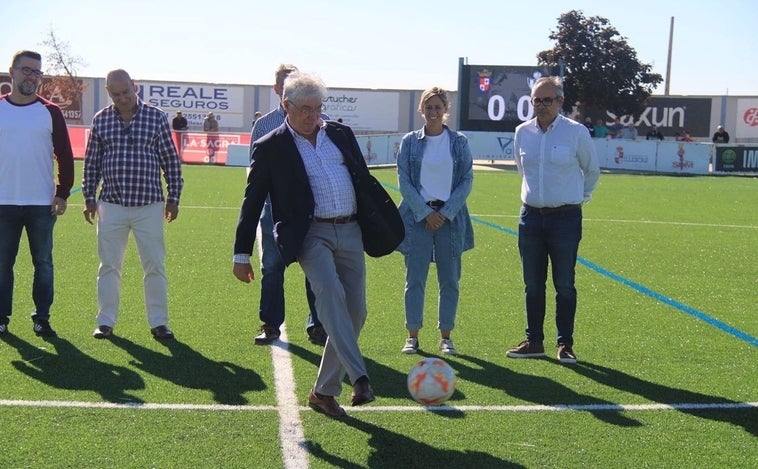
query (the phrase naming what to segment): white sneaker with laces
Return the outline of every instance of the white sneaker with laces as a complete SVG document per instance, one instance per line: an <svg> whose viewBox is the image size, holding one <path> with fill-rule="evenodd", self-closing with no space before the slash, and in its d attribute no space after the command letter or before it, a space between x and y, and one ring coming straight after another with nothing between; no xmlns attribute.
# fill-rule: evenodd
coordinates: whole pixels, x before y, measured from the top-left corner
<svg viewBox="0 0 758 469"><path fill-rule="evenodd" d="M451 339L441 339L439 344L439 348L442 353L448 355L457 355L457 352L453 343Z"/></svg>
<svg viewBox="0 0 758 469"><path fill-rule="evenodd" d="M401 353L406 354L416 354L418 350L419 344L418 339L410 337L406 339L404 347L401 349Z"/></svg>

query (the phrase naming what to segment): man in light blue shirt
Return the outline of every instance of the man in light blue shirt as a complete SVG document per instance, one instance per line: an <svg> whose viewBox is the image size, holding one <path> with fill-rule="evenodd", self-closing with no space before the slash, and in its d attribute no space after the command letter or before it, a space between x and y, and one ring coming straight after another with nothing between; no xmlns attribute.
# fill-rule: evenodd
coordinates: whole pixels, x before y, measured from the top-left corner
<svg viewBox="0 0 758 469"><path fill-rule="evenodd" d="M558 114L564 102L562 81L556 77L543 77L535 82L531 95L536 117L518 126L515 131L514 152L518 172L522 176L521 197L523 204L520 214L518 244L523 267L527 323L526 339L517 346L507 351L506 356L513 358L529 358L545 356L543 329L546 305L546 283L548 272L548 260L552 265L552 278L556 293L557 357L561 363L576 363L576 356L573 351L573 335L577 296L575 285L575 267L579 244L582 234L582 204L590 200L599 178L599 165L594 145L586 126Z"/></svg>
<svg viewBox="0 0 758 469"><path fill-rule="evenodd" d="M636 140L638 133L636 127L632 121L627 126L622 129L621 134L622 139L632 140Z"/></svg>

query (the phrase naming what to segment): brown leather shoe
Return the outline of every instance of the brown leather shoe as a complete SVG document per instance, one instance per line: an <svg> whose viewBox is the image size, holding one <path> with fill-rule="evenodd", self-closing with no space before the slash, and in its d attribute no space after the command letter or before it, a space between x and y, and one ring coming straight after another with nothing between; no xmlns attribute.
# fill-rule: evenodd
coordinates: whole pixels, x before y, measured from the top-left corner
<svg viewBox="0 0 758 469"><path fill-rule="evenodd" d="M151 332L154 338L159 340L174 339L174 334L167 326L163 325L151 329Z"/></svg>
<svg viewBox="0 0 758 469"><path fill-rule="evenodd" d="M363 376L356 381L356 382L353 386L353 392L351 397L353 406L359 406L371 402L375 400L375 396L369 382L368 377Z"/></svg>
<svg viewBox="0 0 758 469"><path fill-rule="evenodd" d="M317 345L324 346L328 337L327 334L322 326L315 326L308 331L307 332L309 341Z"/></svg>
<svg viewBox="0 0 758 469"><path fill-rule="evenodd" d="M112 336L112 327L101 325L100 324L93 332L92 336L96 339L103 339L108 338Z"/></svg>
<svg viewBox="0 0 758 469"><path fill-rule="evenodd" d="M338 404L333 396L329 396L318 394L315 391L311 390L308 397L308 405L317 412L322 413L330 417L339 419L346 416L345 410Z"/></svg>

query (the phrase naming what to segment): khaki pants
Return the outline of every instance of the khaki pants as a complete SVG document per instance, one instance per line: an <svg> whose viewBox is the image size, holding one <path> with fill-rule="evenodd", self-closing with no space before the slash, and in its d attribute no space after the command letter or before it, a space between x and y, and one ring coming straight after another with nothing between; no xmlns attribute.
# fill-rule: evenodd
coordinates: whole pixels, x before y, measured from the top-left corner
<svg viewBox="0 0 758 469"><path fill-rule="evenodd" d="M367 373L365 363L358 345L358 337L367 317L366 301L365 260L360 228L357 222L337 224L313 222L298 255L298 261L311 284L316 300L316 309L328 337L323 353L314 390L322 395L337 396L341 391L343 379L346 373L352 383Z"/></svg>

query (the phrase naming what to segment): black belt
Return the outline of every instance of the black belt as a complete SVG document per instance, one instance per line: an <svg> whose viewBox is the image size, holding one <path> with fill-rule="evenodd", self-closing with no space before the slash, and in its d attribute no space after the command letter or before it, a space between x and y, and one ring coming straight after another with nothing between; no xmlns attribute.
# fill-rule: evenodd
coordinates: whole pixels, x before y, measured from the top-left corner
<svg viewBox="0 0 758 469"><path fill-rule="evenodd" d="M440 200L430 200L432 201L427 201L426 204L430 207L435 209L440 208L444 206L445 202Z"/></svg>
<svg viewBox="0 0 758 469"><path fill-rule="evenodd" d="M531 205L524 204L524 207L531 211L535 211L543 215L546 215L566 211L581 208L581 204L568 204L556 207L542 207L542 208L530 206Z"/></svg>
<svg viewBox="0 0 758 469"><path fill-rule="evenodd" d="M331 218L326 218L314 217L315 221L320 223L341 224L345 224L357 220L357 215L353 214L348 216Z"/></svg>

